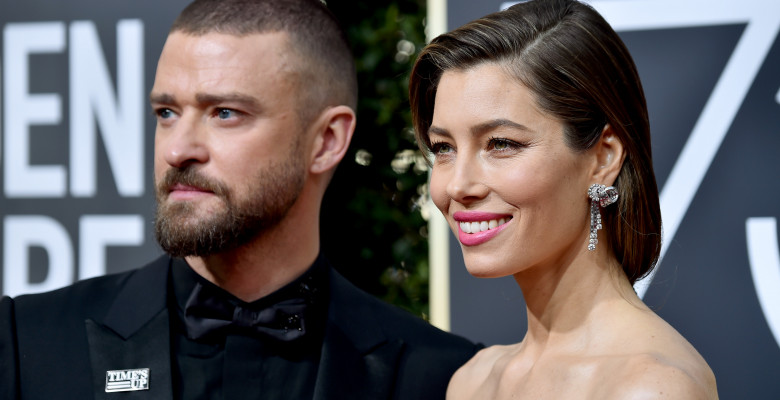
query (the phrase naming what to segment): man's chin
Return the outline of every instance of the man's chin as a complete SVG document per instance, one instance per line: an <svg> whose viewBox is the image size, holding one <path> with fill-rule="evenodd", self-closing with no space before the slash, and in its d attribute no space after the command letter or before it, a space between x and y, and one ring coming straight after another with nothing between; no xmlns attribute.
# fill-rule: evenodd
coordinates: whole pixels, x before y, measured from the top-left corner
<svg viewBox="0 0 780 400"><path fill-rule="evenodd" d="M230 246L229 229L224 228L224 221L219 221L219 217L213 214L208 215L186 208L175 207L163 207L159 209L155 221L155 235L158 243L164 251L174 257L195 256L201 256L215 253Z"/></svg>
<svg viewBox="0 0 780 400"><path fill-rule="evenodd" d="M202 202L180 201L168 200L163 203L158 205L157 212L159 217L165 218L166 220L183 225L201 225L210 221L224 218L226 211L223 204L198 204Z"/></svg>
<svg viewBox="0 0 780 400"><path fill-rule="evenodd" d="M216 237L205 232L197 232L189 230L184 227L170 227L170 231L163 230L157 232L157 239L158 243L165 252L171 256L183 258L192 256L197 257L203 257L228 250L231 245L224 237Z"/></svg>

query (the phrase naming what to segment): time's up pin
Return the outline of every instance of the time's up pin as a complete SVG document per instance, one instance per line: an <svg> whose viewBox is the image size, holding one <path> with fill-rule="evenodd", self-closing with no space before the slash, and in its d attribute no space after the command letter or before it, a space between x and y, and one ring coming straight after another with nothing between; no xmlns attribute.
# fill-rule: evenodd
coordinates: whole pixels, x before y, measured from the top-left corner
<svg viewBox="0 0 780 400"><path fill-rule="evenodd" d="M106 381L105 392L119 392L130 391L149 390L149 368L141 368L139 369L111 370L106 372Z"/></svg>

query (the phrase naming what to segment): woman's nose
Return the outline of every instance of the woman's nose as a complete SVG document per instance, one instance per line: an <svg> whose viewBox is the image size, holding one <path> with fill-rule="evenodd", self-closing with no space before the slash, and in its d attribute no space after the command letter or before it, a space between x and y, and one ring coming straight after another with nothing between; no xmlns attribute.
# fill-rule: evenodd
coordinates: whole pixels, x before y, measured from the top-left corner
<svg viewBox="0 0 780 400"><path fill-rule="evenodd" d="M485 198L490 190L485 184L483 177L483 170L479 162L461 158L456 161L454 172L446 187L447 192L450 198L461 203L467 203L479 200Z"/></svg>

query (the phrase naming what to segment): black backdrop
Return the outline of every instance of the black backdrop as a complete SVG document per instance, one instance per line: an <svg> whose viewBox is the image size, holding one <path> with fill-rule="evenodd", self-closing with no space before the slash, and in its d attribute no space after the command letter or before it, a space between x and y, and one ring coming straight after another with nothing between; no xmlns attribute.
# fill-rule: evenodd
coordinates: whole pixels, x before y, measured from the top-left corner
<svg viewBox="0 0 780 400"><path fill-rule="evenodd" d="M0 25L3 29L0 44L0 124L2 135L0 150L0 200L2 272L2 293L11 295L48 290L68 284L77 279L139 267L161 253L153 237L151 222L154 204L152 179L154 122L148 104L148 94L153 82L157 60L171 23L188 1L167 1L32 0L23 2L0 0Z"/></svg>

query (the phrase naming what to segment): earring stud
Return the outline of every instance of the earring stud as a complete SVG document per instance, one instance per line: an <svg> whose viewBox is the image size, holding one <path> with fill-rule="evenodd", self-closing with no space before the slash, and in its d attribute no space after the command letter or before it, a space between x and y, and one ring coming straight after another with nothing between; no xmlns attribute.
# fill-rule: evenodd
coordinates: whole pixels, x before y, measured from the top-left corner
<svg viewBox="0 0 780 400"><path fill-rule="evenodd" d="M616 202L618 198L618 193L616 188L612 186L607 187L605 185L593 183L589 188L587 192L588 196L591 200L590 209L590 231L588 247L589 252L595 250L598 240L597 231L602 229L602 222L599 208L608 206Z"/></svg>

